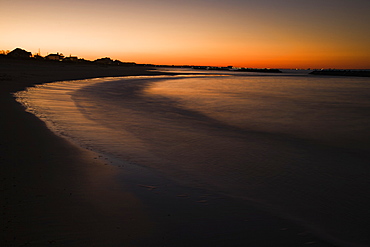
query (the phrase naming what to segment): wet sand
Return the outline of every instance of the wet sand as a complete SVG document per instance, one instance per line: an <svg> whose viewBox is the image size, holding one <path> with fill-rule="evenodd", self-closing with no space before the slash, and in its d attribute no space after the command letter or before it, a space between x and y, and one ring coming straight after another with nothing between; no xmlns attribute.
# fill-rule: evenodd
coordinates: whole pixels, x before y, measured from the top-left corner
<svg viewBox="0 0 370 247"><path fill-rule="evenodd" d="M144 68L127 67L102 67L98 66L32 62L12 60L2 60L0 76L0 107L1 117L0 126L1 200L1 219L6 224L1 224L1 241L5 246L38 245L59 244L69 246L112 246L116 244L124 244L130 246L133 240L142 238L148 232L150 225L140 202L132 195L116 188L118 186L109 180L116 171L115 167L106 167L103 161L98 161L95 154L79 148L52 133L45 127L44 123L32 115L25 112L22 106L16 103L11 93L37 83L42 83L59 80L78 79L93 77L125 75L148 74Z"/></svg>
<svg viewBox="0 0 370 247"><path fill-rule="evenodd" d="M315 237L306 230L288 221L276 217L233 199L208 194L204 191L182 187L143 168L135 167L125 168L109 165L95 153L83 149L53 134L41 120L26 112L22 106L13 99L12 93L35 84L56 81L98 77L153 74L142 67L105 67L90 65L81 65L8 60L0 59L0 160L1 216L0 241L3 246L333 246Z"/></svg>

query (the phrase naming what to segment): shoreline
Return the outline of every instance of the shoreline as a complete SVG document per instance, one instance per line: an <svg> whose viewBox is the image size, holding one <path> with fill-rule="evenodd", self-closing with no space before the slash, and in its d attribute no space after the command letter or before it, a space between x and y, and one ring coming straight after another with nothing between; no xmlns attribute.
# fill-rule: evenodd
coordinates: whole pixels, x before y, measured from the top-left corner
<svg viewBox="0 0 370 247"><path fill-rule="evenodd" d="M134 195L121 189L116 183L109 180L118 170L114 167L107 167L103 161L97 160L95 154L79 147L52 133L41 120L29 113L16 101L12 94L29 86L55 81L90 78L106 76L120 76L142 74L154 74L142 68L123 68L117 69L95 66L88 66L48 64L40 64L18 60L0 60L0 109L1 115L0 128L1 196L1 223L1 242L7 246L35 245L42 246L51 244L59 246L101 246L136 245L137 239L145 239L149 232L151 224L141 203ZM126 233L121 236L122 231Z"/></svg>
<svg viewBox="0 0 370 247"><path fill-rule="evenodd" d="M0 61L0 146L2 205L1 220L5 223L1 231L1 242L9 246L33 245L38 246L50 245L57 246L185 246L193 245L210 246L274 246L333 246L318 239L308 232L292 223L256 209L243 203L211 195L205 195L205 191L188 188L172 184L160 177L145 173L144 168L133 167L128 170L122 169L116 166L108 165L94 153L76 146L51 132L42 121L24 110L11 94L28 86L55 81L82 79L110 76L141 75L154 75L163 73L149 72L143 67L104 67L88 65L33 64L27 61L13 60ZM136 183L138 177L148 183Z"/></svg>

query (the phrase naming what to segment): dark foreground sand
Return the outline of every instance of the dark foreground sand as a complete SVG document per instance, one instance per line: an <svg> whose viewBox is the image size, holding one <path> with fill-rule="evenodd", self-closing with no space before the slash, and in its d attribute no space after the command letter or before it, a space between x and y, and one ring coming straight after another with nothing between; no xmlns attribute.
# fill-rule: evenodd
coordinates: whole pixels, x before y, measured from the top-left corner
<svg viewBox="0 0 370 247"><path fill-rule="evenodd" d="M34 116L25 112L23 107L14 100L12 93L31 85L59 80L64 80L111 76L152 74L141 67L103 67L91 65L80 65L23 61L0 59L0 177L1 203L0 246L332 246L314 237L304 229L293 224L257 210L250 206L232 200L206 194L202 191L193 190L175 185L159 177L153 179L131 170L127 181L120 180L128 177L123 168L105 164L95 153L80 148L49 131L43 122Z"/></svg>

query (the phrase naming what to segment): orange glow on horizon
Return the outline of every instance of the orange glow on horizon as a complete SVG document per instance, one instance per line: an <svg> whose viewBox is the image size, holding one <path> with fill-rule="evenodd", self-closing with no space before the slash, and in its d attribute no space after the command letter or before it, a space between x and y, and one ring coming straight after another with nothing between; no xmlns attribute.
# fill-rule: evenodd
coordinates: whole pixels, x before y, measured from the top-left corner
<svg viewBox="0 0 370 247"><path fill-rule="evenodd" d="M17 47L36 53L41 49L41 55L60 52L67 56L72 55L91 60L103 57L109 57L123 61L150 64L224 66L263 68L323 68L370 69L370 37L367 32L370 28L370 17L366 10L370 8L370 2L360 0L349 4L325 3L320 3L320 9L314 8L315 4L299 3L291 3L285 6L275 6L272 1L268 4L252 0L247 3L240 0L233 0L229 3L224 1L214 0L211 5L205 0L174 1L165 0L159 1L139 0L134 3L109 0L102 2L96 0L66 1L62 3L54 0L38 0L37 4L23 0L4 0L0 5L4 9L10 10L0 16L0 23L6 23L3 27L4 38L0 40L0 50L11 50Z"/></svg>

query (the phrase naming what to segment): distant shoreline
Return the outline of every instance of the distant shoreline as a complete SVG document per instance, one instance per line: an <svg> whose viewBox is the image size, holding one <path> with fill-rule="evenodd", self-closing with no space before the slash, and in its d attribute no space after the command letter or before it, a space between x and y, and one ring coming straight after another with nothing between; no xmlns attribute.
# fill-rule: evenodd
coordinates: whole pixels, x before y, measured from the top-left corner
<svg viewBox="0 0 370 247"><path fill-rule="evenodd" d="M316 70L311 72L308 74L315 75L321 75L338 76L345 76L364 77L370 77L370 71L368 70Z"/></svg>
<svg viewBox="0 0 370 247"><path fill-rule="evenodd" d="M108 57L97 59L94 61L90 61L82 58L74 57L65 57L61 54L49 54L48 56L44 57L37 55L32 56L32 54L20 48L17 48L8 54L0 54L0 59L12 61L13 60L20 60L37 63L59 64L82 65L94 65L120 67L138 66L145 67L170 68L183 68L201 70L206 70L240 72L246 72L269 73L282 73L281 69L271 68L249 68L245 67L223 66L210 66L188 65L167 65L145 64L137 64L133 62L122 62L118 60L113 60Z"/></svg>
<svg viewBox="0 0 370 247"><path fill-rule="evenodd" d="M0 56L0 88L2 93L19 91L33 85L56 81L85 79L101 77L127 76L140 75L161 75L167 73L155 71L153 66L125 65L107 65L79 62L67 62L53 61L30 59L32 58L23 59L9 58L5 56Z"/></svg>

